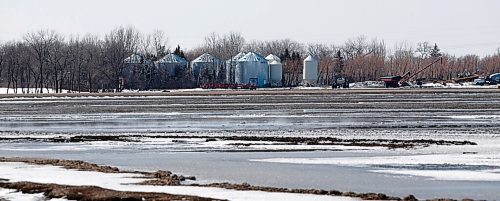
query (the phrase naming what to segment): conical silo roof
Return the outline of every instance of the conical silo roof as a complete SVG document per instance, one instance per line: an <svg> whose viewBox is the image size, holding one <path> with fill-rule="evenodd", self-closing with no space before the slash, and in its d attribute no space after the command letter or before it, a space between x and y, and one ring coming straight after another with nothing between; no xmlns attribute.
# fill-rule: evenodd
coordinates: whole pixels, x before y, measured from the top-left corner
<svg viewBox="0 0 500 201"><path fill-rule="evenodd" d="M130 56L124 59L125 64L126 63L133 64L138 64L142 63L143 59L143 56L139 54L135 54L135 53Z"/></svg>
<svg viewBox="0 0 500 201"><path fill-rule="evenodd" d="M281 59L277 56L273 54L269 54L271 55L268 55L265 59L269 61L269 62L278 61L276 62L281 62Z"/></svg>
<svg viewBox="0 0 500 201"><path fill-rule="evenodd" d="M204 63L213 62L217 63L221 61L217 58L208 53L205 53L194 60L191 62L196 63L202 63L202 62Z"/></svg>
<svg viewBox="0 0 500 201"><path fill-rule="evenodd" d="M171 53L170 53L166 55L157 62L160 63L188 63L186 62L188 61L183 58L175 54Z"/></svg>
<svg viewBox="0 0 500 201"><path fill-rule="evenodd" d="M226 60L229 61L237 61L246 55L246 54L245 52L241 52L239 53L231 58L232 59Z"/></svg>
<svg viewBox="0 0 500 201"><path fill-rule="evenodd" d="M309 55L304 61L316 61L317 60L313 55Z"/></svg>
<svg viewBox="0 0 500 201"><path fill-rule="evenodd" d="M267 61L264 57L257 53L253 52L249 52L243 57L238 60L240 62L267 62Z"/></svg>

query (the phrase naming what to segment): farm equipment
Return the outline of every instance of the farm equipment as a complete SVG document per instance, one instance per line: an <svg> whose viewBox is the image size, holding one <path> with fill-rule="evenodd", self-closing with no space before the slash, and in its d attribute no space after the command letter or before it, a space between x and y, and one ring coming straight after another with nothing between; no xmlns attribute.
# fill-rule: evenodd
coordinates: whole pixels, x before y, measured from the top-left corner
<svg viewBox="0 0 500 201"><path fill-rule="evenodd" d="M400 87L407 86L411 85L407 82L409 81L420 73L429 68L438 62L442 62L442 57L438 57L438 58L426 66L418 70L414 73L408 72L401 76L400 75L394 76L386 76L379 78L385 83L385 87L388 88L395 88Z"/></svg>
<svg viewBox="0 0 500 201"><path fill-rule="evenodd" d="M336 54L335 56L336 60L335 66L333 72L333 78L332 89L341 88L349 88L349 81L347 77L345 76L344 75L344 58L339 50Z"/></svg>
<svg viewBox="0 0 500 201"><path fill-rule="evenodd" d="M475 80L480 78L480 75L469 75L471 76L464 77L460 77L453 79L453 82L457 83L470 82L475 82Z"/></svg>
<svg viewBox="0 0 500 201"><path fill-rule="evenodd" d="M335 77L332 85L332 89L339 88L349 88L349 81L346 77L338 76L339 77Z"/></svg>

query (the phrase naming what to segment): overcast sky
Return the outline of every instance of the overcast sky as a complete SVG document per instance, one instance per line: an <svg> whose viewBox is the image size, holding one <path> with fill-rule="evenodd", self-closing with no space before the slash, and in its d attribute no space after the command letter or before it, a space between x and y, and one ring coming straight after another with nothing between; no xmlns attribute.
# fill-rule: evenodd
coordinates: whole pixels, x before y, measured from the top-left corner
<svg viewBox="0 0 500 201"><path fill-rule="evenodd" d="M133 25L142 32L150 32L156 29L164 30L168 36L170 46L180 45L189 48L195 47L202 43L204 37L211 32L224 33L230 31L240 32L248 40L265 40L289 38L300 42L311 43L324 43L343 44L347 39L362 35L371 38L383 39L390 49L397 43L405 42L415 46L420 40L438 44L443 51L456 55L477 54L482 56L494 53L500 45L500 0L321 0L0 0L0 41L19 39L27 32L40 29L48 29L55 30L66 35L73 34L97 33L101 36L120 25Z"/></svg>

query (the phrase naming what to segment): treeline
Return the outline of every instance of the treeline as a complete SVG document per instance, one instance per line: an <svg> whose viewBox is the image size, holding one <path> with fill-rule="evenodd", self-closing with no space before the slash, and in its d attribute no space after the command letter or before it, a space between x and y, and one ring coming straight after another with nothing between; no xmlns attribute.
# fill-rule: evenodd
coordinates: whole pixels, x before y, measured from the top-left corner
<svg viewBox="0 0 500 201"><path fill-rule="evenodd" d="M118 91L124 87L122 79L127 72L125 59L133 54L143 55L143 59L153 62L149 65L139 65L133 82L128 82L126 87L133 89L153 89L197 87L191 71L176 73L176 76L161 76L154 62L170 52L174 52L190 61L204 53L209 53L224 61L241 52L253 51L263 55L274 54L281 57L283 65L283 86L295 86L300 84L302 77L302 60L309 54L315 55L319 61L319 84L330 85L336 75L341 74L350 78L351 82L378 80L380 76L393 75L401 75L407 72L415 72L420 68L430 63L437 57L443 57L442 61L419 75L419 78L443 81L452 79L460 75L479 74L488 74L500 71L500 49L491 55L481 58L475 54L457 57L440 51L437 45L423 42L414 47L403 44L389 50L384 41L375 39L369 40L363 36L351 39L340 45L314 44L303 44L289 39L266 41L246 41L241 34L232 32L222 35L214 33L207 36L200 47L182 51L181 46L176 46L174 51L169 50L167 35L160 30L146 35L132 27L119 27L100 37L90 34L83 36L72 36L66 37L54 31L41 30L25 34L21 40L7 42L0 44L0 87L6 87L18 90L17 93L28 93L27 89L37 89L33 92L41 93L44 89L52 88L57 92L64 90L93 92L104 91ZM343 61L339 70L339 60Z"/></svg>

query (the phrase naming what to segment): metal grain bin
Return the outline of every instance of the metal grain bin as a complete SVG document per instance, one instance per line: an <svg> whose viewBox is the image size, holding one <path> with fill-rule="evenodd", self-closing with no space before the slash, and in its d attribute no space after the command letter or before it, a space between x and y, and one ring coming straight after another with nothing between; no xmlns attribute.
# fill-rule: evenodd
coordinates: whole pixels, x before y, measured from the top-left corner
<svg viewBox="0 0 500 201"><path fill-rule="evenodd" d="M236 76L235 77L235 82L237 83L244 84L251 83L252 80L255 80L255 84L259 87L265 87L269 85L269 66L268 62L264 57L259 54L252 52L250 52L240 59L239 60L235 72Z"/></svg>
<svg viewBox="0 0 500 201"><path fill-rule="evenodd" d="M175 54L171 53L170 53L159 59L157 63L157 67L161 73L164 73L169 75L170 76L176 76L176 72L179 70L186 70L188 65L188 61L183 58Z"/></svg>

